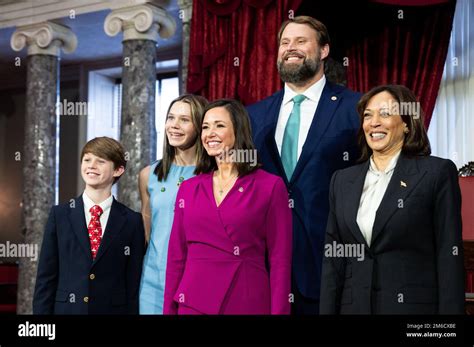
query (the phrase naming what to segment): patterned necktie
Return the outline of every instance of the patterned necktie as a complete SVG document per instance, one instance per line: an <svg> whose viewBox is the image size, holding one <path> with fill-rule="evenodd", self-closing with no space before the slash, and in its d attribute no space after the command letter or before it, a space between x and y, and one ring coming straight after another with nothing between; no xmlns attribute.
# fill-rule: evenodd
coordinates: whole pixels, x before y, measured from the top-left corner
<svg viewBox="0 0 474 347"><path fill-rule="evenodd" d="M89 213L90 211L92 217L89 223L88 228L88 232L89 234L92 258L95 259L97 252L99 248L102 236L102 229L100 221L100 217L103 212L102 208L98 205L94 205L94 206L90 208Z"/></svg>
<svg viewBox="0 0 474 347"><path fill-rule="evenodd" d="M299 94L292 99L294 103L291 113L286 125L285 129L282 143L281 156L284 169L288 180L290 180L296 166L298 154L298 142L300 123L300 104L307 98L303 95Z"/></svg>

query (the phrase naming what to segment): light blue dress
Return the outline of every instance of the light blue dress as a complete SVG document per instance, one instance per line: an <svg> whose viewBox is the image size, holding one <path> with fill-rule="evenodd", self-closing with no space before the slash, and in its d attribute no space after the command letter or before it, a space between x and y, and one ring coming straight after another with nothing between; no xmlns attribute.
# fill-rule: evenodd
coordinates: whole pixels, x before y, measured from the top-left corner
<svg viewBox="0 0 474 347"><path fill-rule="evenodd" d="M151 167L147 188L150 196L151 224L151 230L150 241L144 259L142 275L139 294L139 310L140 314L163 314L164 291L165 285L168 246L174 215L174 207L178 189L181 182L194 176L194 172L195 166L180 166L172 164L166 181L159 182L156 175L153 173L159 162L155 162Z"/></svg>

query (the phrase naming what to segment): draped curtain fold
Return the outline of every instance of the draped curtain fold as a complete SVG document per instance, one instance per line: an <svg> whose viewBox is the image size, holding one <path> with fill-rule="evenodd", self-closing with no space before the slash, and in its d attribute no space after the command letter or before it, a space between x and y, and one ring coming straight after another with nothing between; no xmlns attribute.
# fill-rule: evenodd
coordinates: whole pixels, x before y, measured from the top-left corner
<svg viewBox="0 0 474 347"><path fill-rule="evenodd" d="M270 95L282 87L276 66L276 60L278 48L277 41L277 33L282 22L295 12L302 0L196 0L193 5L193 19L191 24L189 66L189 72L187 86L188 92L203 95L210 100L226 97L239 99L245 104L250 104Z"/></svg>
<svg viewBox="0 0 474 347"><path fill-rule="evenodd" d="M371 0L372 2L399 6L428 6L432 5L443 4L449 2L449 0Z"/></svg>
<svg viewBox="0 0 474 347"><path fill-rule="evenodd" d="M448 48L455 7L455 1L445 0L422 0L414 1L419 7L399 7L407 4L405 0L372 0L373 3L379 3L372 13L380 12L382 21L366 18L370 23L370 27L363 27L364 35L353 38L346 51L349 63L347 70L348 88L362 92L366 92L373 87L382 84L403 84L412 90L419 99L425 114L425 127L428 128L436 101Z"/></svg>
<svg viewBox="0 0 474 347"><path fill-rule="evenodd" d="M425 126L428 127L438 93L449 42L456 0L367 0L363 2L346 2L336 1L317 3L307 0L195 0L193 7L193 18L191 26L189 69L187 88L189 92L202 95L211 100L224 97L236 98L247 104L263 99L281 88L281 82L277 72L276 63L278 48L276 36L281 23L291 15L307 14L321 20L328 26L330 36L335 38L330 53L338 62L347 57L347 85L353 90L364 92L377 85L390 83L403 84L415 92L425 113ZM339 12L343 4L346 14Z"/></svg>
<svg viewBox="0 0 474 347"><path fill-rule="evenodd" d="M474 105L474 22L474 4L472 0L458 0L457 4L449 48L439 93L428 134L434 155L451 159L459 168L471 161L474 161L474 119L473 115Z"/></svg>

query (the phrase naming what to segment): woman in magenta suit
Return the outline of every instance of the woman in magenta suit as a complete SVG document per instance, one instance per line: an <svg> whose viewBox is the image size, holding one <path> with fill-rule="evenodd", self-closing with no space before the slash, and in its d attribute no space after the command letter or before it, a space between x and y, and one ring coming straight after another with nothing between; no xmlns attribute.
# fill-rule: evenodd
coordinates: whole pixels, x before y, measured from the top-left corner
<svg viewBox="0 0 474 347"><path fill-rule="evenodd" d="M282 179L258 168L255 148L252 142L249 120L245 109L238 101L226 99L213 102L206 108L202 123L201 138L204 148L196 168L197 176L182 183L177 195L174 220L169 243L164 300L164 314L289 314L291 297L292 218L287 191Z"/></svg>

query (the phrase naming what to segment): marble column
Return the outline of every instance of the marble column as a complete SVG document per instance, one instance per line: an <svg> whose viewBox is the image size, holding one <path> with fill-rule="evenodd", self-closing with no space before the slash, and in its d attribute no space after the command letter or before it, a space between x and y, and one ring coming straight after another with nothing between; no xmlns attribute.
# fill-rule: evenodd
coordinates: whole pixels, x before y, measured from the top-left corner
<svg viewBox="0 0 474 347"><path fill-rule="evenodd" d="M137 180L140 170L154 161L156 157L155 100L156 70L156 46L159 36L166 38L174 34L176 27L175 21L165 10L160 7L148 4L114 10L105 18L104 29L109 36L114 36L123 31L122 101L120 140L124 146L127 153L127 170L119 182L118 197L120 201L136 211L140 211L140 200Z"/></svg>
<svg viewBox="0 0 474 347"><path fill-rule="evenodd" d="M42 238L50 207L55 204L56 148L56 104L58 97L59 69L59 61L60 47L66 52L73 52L77 45L77 40L74 34L66 27L50 22L45 22L17 28L12 36L11 41L11 47L18 52L27 46L26 68L27 72L25 138L24 147L21 159L23 163L23 175L22 230L24 238L23 242L31 247L38 246L38 253L41 248ZM36 276L37 261L33 261L29 258L19 258L19 271L17 305L17 314L32 314L32 301Z"/></svg>
<svg viewBox="0 0 474 347"><path fill-rule="evenodd" d="M181 89L182 93L186 93L187 89L188 64L189 58L190 31L192 15L193 0L178 0L178 4L181 10L180 15L181 20L182 18L182 46L181 79Z"/></svg>

